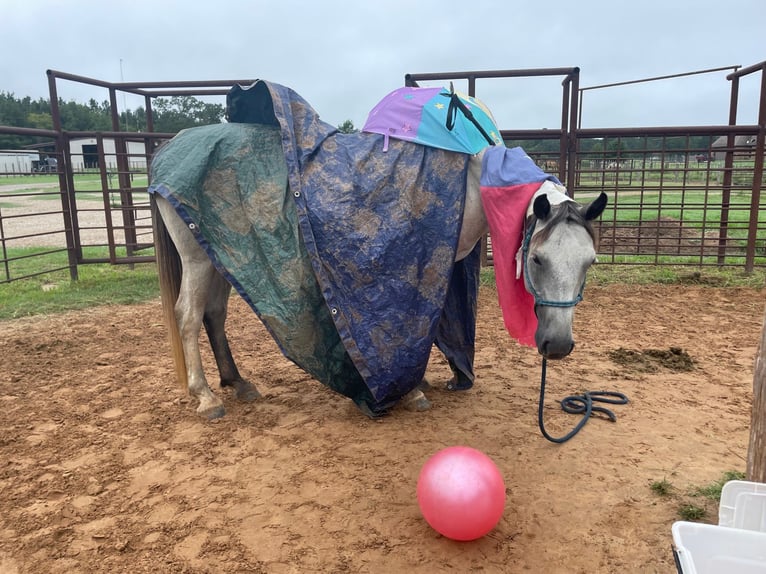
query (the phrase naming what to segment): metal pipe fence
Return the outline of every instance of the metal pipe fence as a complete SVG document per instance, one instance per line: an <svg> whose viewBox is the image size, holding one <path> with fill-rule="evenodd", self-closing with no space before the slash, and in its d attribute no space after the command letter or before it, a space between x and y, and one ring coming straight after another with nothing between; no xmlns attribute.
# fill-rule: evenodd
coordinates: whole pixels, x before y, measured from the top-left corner
<svg viewBox="0 0 766 574"><path fill-rule="evenodd" d="M597 225L599 233L599 262L607 264L717 266L743 267L746 271L766 267L766 208L761 192L764 185L764 135L766 120L766 79L762 80L758 125L736 126L738 78L760 72L764 79L766 62L731 73L732 93L730 125L617 129L579 129L579 68L570 68L437 74L407 74L405 83L416 86L418 80L468 79L470 94L475 95L477 78L561 75L562 79L561 129L535 130L500 130L507 145L521 145L544 170L558 176L578 201L585 202L605 191L610 203ZM40 142L29 151L52 160L41 167L0 169L0 284L66 269L74 280L79 265L94 263L129 264L153 261L147 166L156 147L174 134L121 131L116 110L118 89L146 97L147 129L153 129L151 98L160 95L183 95L225 94L236 81L126 83L115 84L49 70L55 130L45 130L0 126L0 133L33 136ZM90 83L110 90L114 130L106 132L64 131L57 113L56 79ZM488 250L491 265L491 241Z"/></svg>
<svg viewBox="0 0 766 574"><path fill-rule="evenodd" d="M600 231L599 260L605 263L712 266L743 266L749 269L766 266L766 207L759 201L753 204L753 190L760 190L764 183L755 170L756 157L755 140L759 130L758 126L664 128L655 130L577 130L578 148L574 194L581 201L605 191L611 200L598 225Z"/></svg>
<svg viewBox="0 0 766 574"><path fill-rule="evenodd" d="M37 170L29 164L25 170L0 171L0 284L66 270L72 279L78 279L78 265L94 263L130 264L154 261L151 217L147 191L149 162L153 151L161 141L171 138L174 134L113 132L57 132L45 130L30 130L0 126L0 133L34 136L42 141L36 145L40 155L54 160L53 169Z"/></svg>

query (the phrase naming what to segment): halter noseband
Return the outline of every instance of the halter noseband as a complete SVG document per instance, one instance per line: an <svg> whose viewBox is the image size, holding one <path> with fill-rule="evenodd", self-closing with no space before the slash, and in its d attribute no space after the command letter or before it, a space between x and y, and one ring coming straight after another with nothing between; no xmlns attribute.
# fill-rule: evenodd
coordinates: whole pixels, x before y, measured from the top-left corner
<svg viewBox="0 0 766 574"><path fill-rule="evenodd" d="M536 219L529 227L525 235L521 250L522 256L522 271L527 291L533 296L535 306L547 306L563 308L574 307L583 299L583 293L585 286L585 279L583 280L578 294L575 299L560 301L553 301L542 298L534 287L529 277L527 260L530 242L535 230Z"/></svg>

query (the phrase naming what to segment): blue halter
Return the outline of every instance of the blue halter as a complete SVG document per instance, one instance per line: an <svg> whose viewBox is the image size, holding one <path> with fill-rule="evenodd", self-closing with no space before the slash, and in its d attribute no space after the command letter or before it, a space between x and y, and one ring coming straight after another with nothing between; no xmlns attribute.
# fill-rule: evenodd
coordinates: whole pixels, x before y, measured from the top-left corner
<svg viewBox="0 0 766 574"><path fill-rule="evenodd" d="M529 277L527 270L528 265L527 261L530 242L534 232L536 221L533 221L526 233L522 245L522 252L523 270L525 285L528 291L534 298L534 305L557 307L564 308L576 306L583 298L583 293L585 286L585 279L582 283L578 294L575 299L560 301L553 301L542 298L534 287Z"/></svg>

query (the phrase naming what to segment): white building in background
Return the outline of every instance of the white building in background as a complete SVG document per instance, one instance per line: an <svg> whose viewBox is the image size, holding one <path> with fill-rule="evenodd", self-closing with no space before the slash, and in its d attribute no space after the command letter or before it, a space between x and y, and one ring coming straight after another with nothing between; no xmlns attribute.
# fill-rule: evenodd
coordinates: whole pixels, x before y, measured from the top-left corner
<svg viewBox="0 0 766 574"><path fill-rule="evenodd" d="M54 153L55 145L47 144L42 151L26 150L0 150L0 176L7 175L18 175L34 173L57 172L57 161ZM96 138L83 138L70 141L70 146L72 167L74 172L81 172L87 170L94 170L98 168L98 146ZM146 171L147 166L145 142L141 141L126 141L128 167L130 171ZM106 168L110 172L118 169L115 139L111 138L104 138L103 143Z"/></svg>
<svg viewBox="0 0 766 574"><path fill-rule="evenodd" d="M74 172L98 168L98 147L96 138L84 138L70 141L70 148L72 165ZM127 157L129 170L145 171L147 166L145 145L143 141L127 141ZM107 170L117 170L116 144L114 139L103 138L105 161Z"/></svg>
<svg viewBox="0 0 766 574"><path fill-rule="evenodd" d="M6 175L27 174L37 170L40 160L40 155L38 152L26 150L0 150L0 175Z"/></svg>

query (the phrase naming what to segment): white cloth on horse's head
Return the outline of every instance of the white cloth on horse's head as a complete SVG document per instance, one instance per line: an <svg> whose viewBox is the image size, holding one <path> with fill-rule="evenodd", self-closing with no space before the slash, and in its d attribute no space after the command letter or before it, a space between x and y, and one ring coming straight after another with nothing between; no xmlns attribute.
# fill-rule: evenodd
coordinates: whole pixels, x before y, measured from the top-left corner
<svg viewBox="0 0 766 574"><path fill-rule="evenodd" d="M538 197L545 195L550 206L557 206L565 202L574 201L567 193L566 188L562 185L551 180L546 180L535 193L532 197L528 205L526 216L528 218L534 214L534 203ZM516 265L516 280L522 279L523 269L523 239L516 253L515 259ZM544 228L544 222L535 226L534 233L536 234Z"/></svg>
<svg viewBox="0 0 766 574"><path fill-rule="evenodd" d="M568 201L574 201L567 193L566 187L552 180L545 180L540 186L531 199L528 205L526 216L529 217L533 215L534 202L540 195L546 195L549 203L552 206L556 206Z"/></svg>
<svg viewBox="0 0 766 574"><path fill-rule="evenodd" d="M534 310L534 298L526 289L523 278L516 278L515 261L516 254L523 240L523 231L528 207L535 193L546 183L554 184L557 188L561 185L557 178L542 171L521 148L488 148L483 158L483 167L481 179L481 193L484 210L489 224L499 302L503 313L504 322L509 334L523 345L535 346L534 334L537 328L537 320Z"/></svg>

